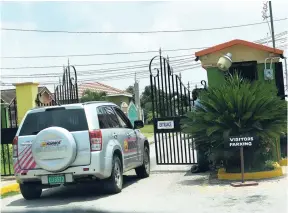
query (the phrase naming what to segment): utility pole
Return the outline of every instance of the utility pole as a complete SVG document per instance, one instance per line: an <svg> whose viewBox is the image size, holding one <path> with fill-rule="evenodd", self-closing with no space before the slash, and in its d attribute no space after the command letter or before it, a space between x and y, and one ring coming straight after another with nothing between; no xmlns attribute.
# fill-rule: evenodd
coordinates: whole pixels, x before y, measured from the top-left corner
<svg viewBox="0 0 288 213"><path fill-rule="evenodd" d="M274 29L273 19L272 8L272 4L270 0L269 3L269 11L270 15L271 29L272 37L273 47L275 50L275 44Z"/></svg>
<svg viewBox="0 0 288 213"><path fill-rule="evenodd" d="M142 115L140 103L140 97L139 84L136 77L136 71L135 73L135 81L134 86L135 100L135 104L137 108L138 119L142 120Z"/></svg>
<svg viewBox="0 0 288 213"><path fill-rule="evenodd" d="M285 67L286 81L286 88L285 92L288 91L288 76L287 63L287 57L285 57L284 60Z"/></svg>

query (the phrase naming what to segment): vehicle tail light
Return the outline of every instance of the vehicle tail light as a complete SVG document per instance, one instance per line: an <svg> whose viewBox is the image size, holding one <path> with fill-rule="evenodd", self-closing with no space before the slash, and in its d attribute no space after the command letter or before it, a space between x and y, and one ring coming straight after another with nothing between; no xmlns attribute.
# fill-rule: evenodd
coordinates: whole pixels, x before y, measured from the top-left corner
<svg viewBox="0 0 288 213"><path fill-rule="evenodd" d="M12 147L13 145L13 157L16 158L18 157L18 136L14 136L16 137L13 139Z"/></svg>
<svg viewBox="0 0 288 213"><path fill-rule="evenodd" d="M91 130L93 131L89 131L90 143L91 151L101 151L102 149L102 134L101 130Z"/></svg>

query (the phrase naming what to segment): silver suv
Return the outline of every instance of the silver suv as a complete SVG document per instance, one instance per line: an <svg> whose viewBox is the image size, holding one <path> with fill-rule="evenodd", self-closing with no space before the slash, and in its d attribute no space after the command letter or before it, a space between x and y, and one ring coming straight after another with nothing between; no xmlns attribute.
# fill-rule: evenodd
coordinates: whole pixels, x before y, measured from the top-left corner
<svg viewBox="0 0 288 213"><path fill-rule="evenodd" d="M41 197L42 189L55 186L66 185L88 180L101 180L105 179L107 183L106 187L113 193L117 193L122 190L123 178L123 173L128 171L134 169L140 178L145 178L149 176L150 170L149 144L147 138L143 136L138 129L144 126L143 121L135 121L133 126L125 115L118 106L112 103L102 102L89 102L83 103L40 108L33 109L27 112L18 130L15 138L13 142L13 159L15 175L22 194L25 199L33 199Z"/></svg>

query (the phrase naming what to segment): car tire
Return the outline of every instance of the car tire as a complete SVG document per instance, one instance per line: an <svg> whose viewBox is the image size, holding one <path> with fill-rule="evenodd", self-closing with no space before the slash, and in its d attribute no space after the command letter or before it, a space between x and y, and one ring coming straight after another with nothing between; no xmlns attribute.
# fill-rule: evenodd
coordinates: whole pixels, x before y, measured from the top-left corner
<svg viewBox="0 0 288 213"><path fill-rule="evenodd" d="M120 158L116 155L114 155L112 163L112 170L110 178L108 179L108 183L107 187L110 193L115 194L116 194L122 191L123 181L123 173L122 164Z"/></svg>
<svg viewBox="0 0 288 213"><path fill-rule="evenodd" d="M146 178L150 176L150 158L149 149L146 145L144 148L143 163L140 167L136 168L135 171L138 177L141 178Z"/></svg>
<svg viewBox="0 0 288 213"><path fill-rule="evenodd" d="M20 189L21 193L24 198L24 199L29 200L37 199L41 197L42 192L42 188L39 186L34 185L36 184L20 184Z"/></svg>

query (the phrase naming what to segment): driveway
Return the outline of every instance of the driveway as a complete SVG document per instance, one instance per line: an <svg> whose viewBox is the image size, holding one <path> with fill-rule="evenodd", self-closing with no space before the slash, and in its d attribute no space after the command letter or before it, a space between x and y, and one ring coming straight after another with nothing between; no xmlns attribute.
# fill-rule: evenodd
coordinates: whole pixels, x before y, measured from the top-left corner
<svg viewBox="0 0 288 213"><path fill-rule="evenodd" d="M286 176L279 179L258 182L260 186L237 188L231 187L228 182L224 183L217 180L209 180L209 174L192 174L188 171L190 167L184 166L156 166L155 158L154 145L151 145L151 153L152 173L149 178L140 180L136 177L134 171L125 175L125 183L123 191L116 195L108 195L102 192L101 185L88 184L86 185L49 189L45 191L40 200L28 201L24 200L21 195L6 198L2 200L2 212L74 212L78 213L85 212L112 212L133 212L154 213L161 212L165 213L174 212L189 213L193 212L198 213L224 212L243 213L269 213L273 212L282 213L287 212L287 180Z"/></svg>

